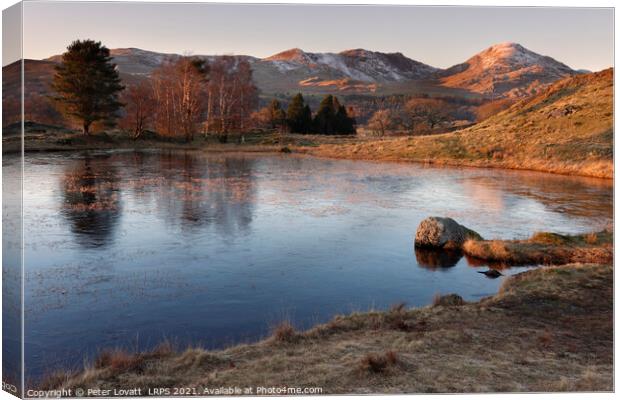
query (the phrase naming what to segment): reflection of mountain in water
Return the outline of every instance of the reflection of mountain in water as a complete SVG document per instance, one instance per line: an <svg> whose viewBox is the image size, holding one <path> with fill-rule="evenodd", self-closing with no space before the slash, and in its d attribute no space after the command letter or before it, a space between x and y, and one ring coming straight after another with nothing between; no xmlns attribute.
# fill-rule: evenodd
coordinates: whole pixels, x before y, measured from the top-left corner
<svg viewBox="0 0 620 400"><path fill-rule="evenodd" d="M107 245L112 237L120 215L119 186L119 180L117 170L101 160L87 157L73 164L65 171L62 182L63 204L62 213L69 222L77 242L84 247L98 247Z"/></svg>

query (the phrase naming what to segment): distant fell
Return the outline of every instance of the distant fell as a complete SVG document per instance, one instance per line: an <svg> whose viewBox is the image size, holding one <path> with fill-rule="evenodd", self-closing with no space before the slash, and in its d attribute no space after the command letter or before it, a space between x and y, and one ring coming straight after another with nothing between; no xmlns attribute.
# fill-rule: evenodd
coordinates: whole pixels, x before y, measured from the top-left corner
<svg viewBox="0 0 620 400"><path fill-rule="evenodd" d="M492 46L475 55L463 63L454 66L442 72L441 84L450 87L456 87L487 95L503 97L522 97L533 94L542 87L563 78L575 75L579 73L566 65L550 57L541 55L529 50L517 43L507 42Z"/></svg>

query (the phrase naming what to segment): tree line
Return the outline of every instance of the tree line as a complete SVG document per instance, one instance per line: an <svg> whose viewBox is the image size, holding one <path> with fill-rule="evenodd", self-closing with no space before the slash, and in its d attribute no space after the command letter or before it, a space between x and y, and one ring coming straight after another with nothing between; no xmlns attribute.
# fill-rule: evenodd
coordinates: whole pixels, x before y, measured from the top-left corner
<svg viewBox="0 0 620 400"><path fill-rule="evenodd" d="M270 104L257 112L253 116L260 126L278 130L282 132L286 131L295 133L308 134L324 134L328 135L337 134L356 134L356 122L354 117L350 116L345 106L340 103L337 97L330 95L326 95L321 102L314 116L309 105L306 104L302 94L298 93L293 97L285 111L281 103L277 99L272 100Z"/></svg>
<svg viewBox="0 0 620 400"><path fill-rule="evenodd" d="M167 59L144 80L124 86L108 49L99 42L88 40L76 40L69 45L55 71L52 86L54 93L52 100L62 114L80 122L83 133L89 134L94 123L109 127L119 122L122 128L129 131L134 139L141 138L149 129L161 136L192 141L196 133L224 135L234 132L245 132L254 128L266 128L297 133L346 134L355 133L355 121L336 97L329 95L325 97L314 115L300 93L292 98L286 112L278 101L274 100L265 108L258 110L259 92L253 80L251 65L246 59L232 56L221 56L212 61L190 56L176 56Z"/></svg>

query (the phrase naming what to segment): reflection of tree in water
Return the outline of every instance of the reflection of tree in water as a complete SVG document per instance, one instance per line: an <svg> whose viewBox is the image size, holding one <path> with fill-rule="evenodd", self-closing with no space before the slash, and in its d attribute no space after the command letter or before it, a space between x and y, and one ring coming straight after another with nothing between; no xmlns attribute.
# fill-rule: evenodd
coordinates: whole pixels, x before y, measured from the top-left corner
<svg viewBox="0 0 620 400"><path fill-rule="evenodd" d="M191 229L212 225L222 234L233 234L236 230L245 231L251 223L256 191L252 173L254 160L242 157L205 157L197 153L169 151L156 154L137 153L134 157L135 177L133 189L137 196L145 202L151 200L155 202L158 212L162 213L165 220L172 225L181 224L182 229Z"/></svg>
<svg viewBox="0 0 620 400"><path fill-rule="evenodd" d="M416 260L419 266L426 269L433 270L454 267L463 256L462 252L458 250L438 249L431 249L415 247L415 252Z"/></svg>
<svg viewBox="0 0 620 400"><path fill-rule="evenodd" d="M64 202L62 213L69 222L77 242L81 245L87 247L96 247L103 246L109 243L120 215L119 188L119 179L115 168L104 162L87 156L82 160L78 161L65 171L62 183Z"/></svg>

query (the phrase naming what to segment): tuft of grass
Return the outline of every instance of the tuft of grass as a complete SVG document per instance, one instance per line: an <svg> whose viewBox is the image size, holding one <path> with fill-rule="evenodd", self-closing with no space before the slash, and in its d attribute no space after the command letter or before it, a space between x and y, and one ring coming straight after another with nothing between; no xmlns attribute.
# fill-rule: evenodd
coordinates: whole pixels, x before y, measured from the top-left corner
<svg viewBox="0 0 620 400"><path fill-rule="evenodd" d="M396 352L391 350L387 350L384 354L371 353L367 354L360 360L358 369L362 372L367 373L379 374L387 372L388 368L395 366L398 362L399 358Z"/></svg>
<svg viewBox="0 0 620 400"><path fill-rule="evenodd" d="M434 297L432 303L433 307L440 306L460 306L466 304L462 297L457 294L440 295L438 292Z"/></svg>
<svg viewBox="0 0 620 400"><path fill-rule="evenodd" d="M535 232L530 239L531 242L545 244L560 245L569 243L572 239L568 236L549 232Z"/></svg>
<svg viewBox="0 0 620 400"><path fill-rule="evenodd" d="M272 331L272 337L276 342L285 343L291 343L296 341L299 337L298 333L292 324L288 321L283 321L275 326Z"/></svg>
<svg viewBox="0 0 620 400"><path fill-rule="evenodd" d="M473 240L469 239L463 245L463 250L465 254L480 259L492 261L503 261L512 258L511 253L506 246L505 242L497 240L483 241Z"/></svg>
<svg viewBox="0 0 620 400"><path fill-rule="evenodd" d="M392 305L388 312L384 316L384 325L389 329L397 330L402 331L410 331L412 327L407 320L407 314L404 301L403 302Z"/></svg>
<svg viewBox="0 0 620 400"><path fill-rule="evenodd" d="M553 336L551 332L547 329L541 334L537 337L538 343L543 347L548 348L551 344L553 341Z"/></svg>
<svg viewBox="0 0 620 400"><path fill-rule="evenodd" d="M585 235L584 236L584 242L590 245L594 245L598 244L599 239L597 234L593 232Z"/></svg>
<svg viewBox="0 0 620 400"><path fill-rule="evenodd" d="M157 345L149 354L152 356L157 357L161 357L168 356L174 354L175 350L173 345L169 340L165 340Z"/></svg>
<svg viewBox="0 0 620 400"><path fill-rule="evenodd" d="M133 354L121 349L114 349L110 350L106 350L101 352L95 360L94 365L95 368L108 368L113 371L120 372L139 369L144 361L142 354Z"/></svg>

